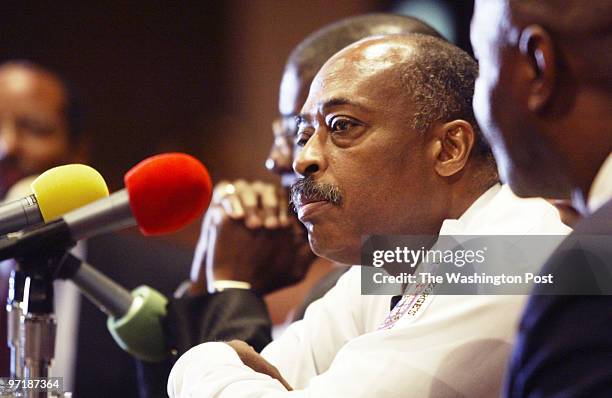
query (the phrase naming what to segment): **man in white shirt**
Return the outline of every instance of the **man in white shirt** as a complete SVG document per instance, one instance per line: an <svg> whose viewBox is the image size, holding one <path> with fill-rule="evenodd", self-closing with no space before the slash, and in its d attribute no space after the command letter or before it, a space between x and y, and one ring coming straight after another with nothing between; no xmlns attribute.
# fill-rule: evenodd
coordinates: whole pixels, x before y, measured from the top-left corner
<svg viewBox="0 0 612 398"><path fill-rule="evenodd" d="M480 73L474 99L474 109L496 155L502 176L520 197L541 196L570 200L583 218L575 227L575 232L554 252L541 271L567 281L562 290L535 289L522 318L504 393L510 397L612 397L612 287L612 94L612 3L608 0L579 1L535 0L478 0L476 4L471 30L471 39L476 54L480 60Z"/></svg>
<svg viewBox="0 0 612 398"><path fill-rule="evenodd" d="M498 186L493 159L479 133L470 107L477 64L462 50L437 38L414 35L380 37L355 43L331 58L317 74L299 118L298 153L293 168L304 177L292 188L299 219L308 229L311 248L319 255L344 263L358 264L363 234L566 234L554 208L542 200L520 201L507 188ZM284 335L264 349L261 356L238 343L205 343L190 350L179 359L169 377L168 392L171 397L354 397L459 396L480 397L497 396L516 321L523 303L522 296L428 296L418 309L388 323L390 296L362 296L359 267L347 272L328 294L308 307L304 320L292 324Z"/></svg>

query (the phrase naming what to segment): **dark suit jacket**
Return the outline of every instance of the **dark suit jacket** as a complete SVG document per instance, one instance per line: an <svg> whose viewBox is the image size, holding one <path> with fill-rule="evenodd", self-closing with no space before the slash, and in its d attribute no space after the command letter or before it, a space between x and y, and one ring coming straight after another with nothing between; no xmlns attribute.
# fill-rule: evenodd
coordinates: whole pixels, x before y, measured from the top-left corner
<svg viewBox="0 0 612 398"><path fill-rule="evenodd" d="M505 395L512 398L525 397L561 397L565 398L590 397L612 397L612 297L609 292L612 281L612 200L577 225L573 234L568 237L543 268L542 274L552 273L573 295L554 295L555 292L542 287L536 288L528 303L522 319L505 387ZM600 235L601 239L592 239L587 235ZM602 292L609 295L584 295L583 293L597 294Z"/></svg>

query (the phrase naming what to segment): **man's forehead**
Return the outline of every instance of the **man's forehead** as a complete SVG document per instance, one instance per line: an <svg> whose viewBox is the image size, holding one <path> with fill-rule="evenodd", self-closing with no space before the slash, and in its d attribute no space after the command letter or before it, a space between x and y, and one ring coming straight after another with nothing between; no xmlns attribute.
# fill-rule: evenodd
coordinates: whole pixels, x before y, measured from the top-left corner
<svg viewBox="0 0 612 398"><path fill-rule="evenodd" d="M354 76L348 78L349 74L334 73L327 75L317 75L321 78L316 78L313 82L307 99L301 113L315 113L330 107L344 105L350 105L357 102L356 97L362 98L367 92L361 89L362 85L367 80Z"/></svg>
<svg viewBox="0 0 612 398"><path fill-rule="evenodd" d="M335 55L323 65L319 74L337 72L348 68L352 68L365 75L377 73L388 69L393 68L399 64L407 62L412 58L416 50L414 46L408 42L398 42L397 36L389 36L361 41L347 47Z"/></svg>
<svg viewBox="0 0 612 398"><path fill-rule="evenodd" d="M396 79L399 67L407 62L414 51L412 47L399 46L387 43L381 41L367 46L351 46L331 58L322 68L316 76L311 86L310 93L304 109L308 111L313 111L315 106L320 106L334 98L358 98L360 103L368 102L368 98L377 96L381 90L400 90Z"/></svg>
<svg viewBox="0 0 612 398"><path fill-rule="evenodd" d="M0 70L0 93L4 93L13 95L17 95L21 98L27 98L32 101L41 101L60 106L64 103L65 99L64 87L54 76L22 67L8 67Z"/></svg>

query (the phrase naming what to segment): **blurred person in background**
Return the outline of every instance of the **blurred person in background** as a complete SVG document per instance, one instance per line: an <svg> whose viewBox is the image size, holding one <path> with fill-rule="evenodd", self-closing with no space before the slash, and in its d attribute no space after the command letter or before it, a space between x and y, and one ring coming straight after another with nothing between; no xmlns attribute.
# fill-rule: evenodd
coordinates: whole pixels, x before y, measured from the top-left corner
<svg viewBox="0 0 612 398"><path fill-rule="evenodd" d="M541 196L569 201L583 219L575 225L574 233L553 254L542 269L542 274L551 274L562 283L559 290L536 286L523 315L508 374L505 397L610 397L612 389L612 336L610 332L612 300L609 289L612 282L612 176L612 49L612 2L605 0L597 0L586 3L578 0L477 0L471 28L471 41L481 66L474 99L474 110L498 160L500 175L520 197Z"/></svg>
<svg viewBox="0 0 612 398"><path fill-rule="evenodd" d="M83 138L83 105L78 97L59 76L35 64L25 61L11 61L0 66L0 196L9 193L7 200L15 200L31 194L30 184L39 174L52 167L69 163L81 163L85 161L85 142ZM0 368L5 377L9 372L9 354L6 342L6 314L3 310L0 314ZM2 278L0 285L0 299L2 303L6 302L9 276L13 263L9 261L2 263ZM74 361L74 345L71 341L65 352L57 351L57 368L64 368ZM74 322L68 320L59 327L58 335L68 338L69 333L75 333ZM79 299L74 287L67 287L65 296L72 302ZM66 375L67 384L72 381L72 375ZM64 316L60 309L59 317Z"/></svg>
<svg viewBox="0 0 612 398"><path fill-rule="evenodd" d="M55 74L26 61L13 61L0 65L0 197L4 196L13 185L26 177L35 176L52 167L68 163L84 162L86 158L86 146L83 137L83 104L73 90Z"/></svg>

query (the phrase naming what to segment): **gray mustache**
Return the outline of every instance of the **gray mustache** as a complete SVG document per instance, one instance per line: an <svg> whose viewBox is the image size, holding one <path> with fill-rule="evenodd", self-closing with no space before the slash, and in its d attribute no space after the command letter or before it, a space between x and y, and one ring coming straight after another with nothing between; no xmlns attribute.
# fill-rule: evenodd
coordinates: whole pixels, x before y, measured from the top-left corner
<svg viewBox="0 0 612 398"><path fill-rule="evenodd" d="M291 194L290 199L291 205L296 212L302 198L319 201L321 200L326 201L336 206L341 206L343 201L342 193L339 187L331 184L317 184L312 176L301 178L291 185Z"/></svg>

